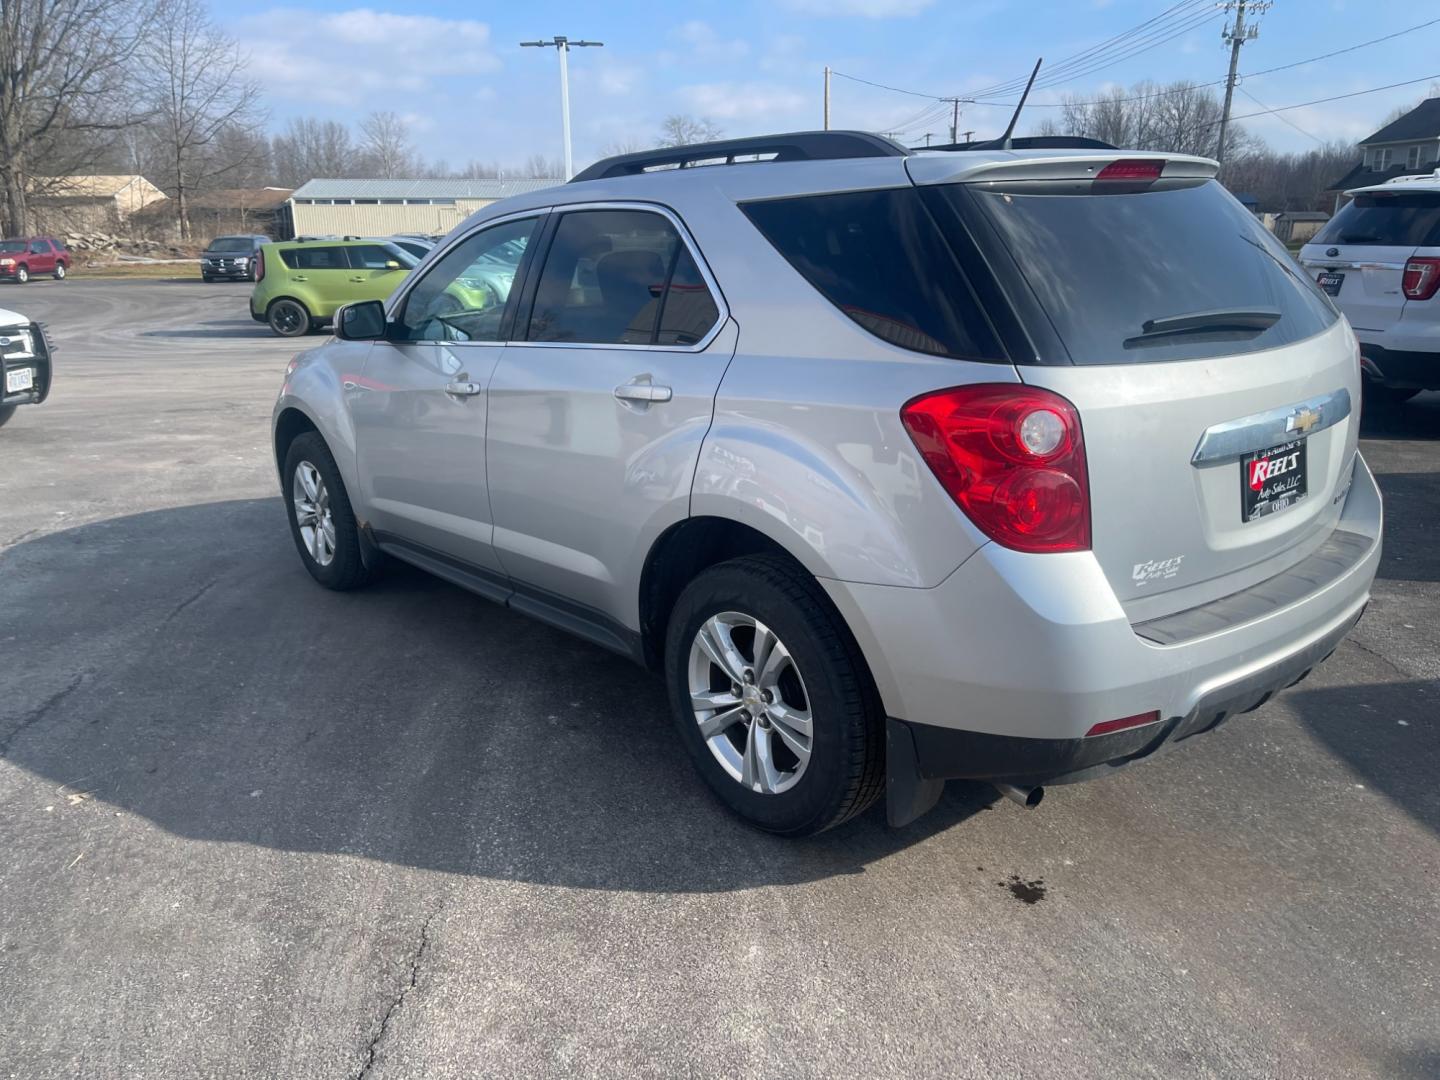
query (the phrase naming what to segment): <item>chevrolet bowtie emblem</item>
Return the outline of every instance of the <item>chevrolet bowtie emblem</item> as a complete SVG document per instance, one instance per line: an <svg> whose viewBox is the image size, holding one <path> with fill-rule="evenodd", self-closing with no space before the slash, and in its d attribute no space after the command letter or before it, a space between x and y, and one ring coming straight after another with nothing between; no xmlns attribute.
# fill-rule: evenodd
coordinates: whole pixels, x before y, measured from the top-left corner
<svg viewBox="0 0 1440 1080"><path fill-rule="evenodd" d="M1322 413L1317 410L1306 408L1301 408L1287 418L1286 429L1287 433L1296 432L1306 435L1322 421Z"/></svg>

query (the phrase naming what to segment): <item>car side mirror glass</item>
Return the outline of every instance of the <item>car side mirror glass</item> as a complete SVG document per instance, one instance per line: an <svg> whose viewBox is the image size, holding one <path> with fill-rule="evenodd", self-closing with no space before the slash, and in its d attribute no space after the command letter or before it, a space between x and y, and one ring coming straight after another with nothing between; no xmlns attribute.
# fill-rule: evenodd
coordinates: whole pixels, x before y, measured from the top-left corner
<svg viewBox="0 0 1440 1080"><path fill-rule="evenodd" d="M339 309L334 320L334 332L336 337L342 340L362 341L383 339L386 335L387 325L383 303L376 299L348 304Z"/></svg>
<svg viewBox="0 0 1440 1080"><path fill-rule="evenodd" d="M388 270L397 270L402 269L401 263L395 260L388 260L385 264L385 268Z"/></svg>

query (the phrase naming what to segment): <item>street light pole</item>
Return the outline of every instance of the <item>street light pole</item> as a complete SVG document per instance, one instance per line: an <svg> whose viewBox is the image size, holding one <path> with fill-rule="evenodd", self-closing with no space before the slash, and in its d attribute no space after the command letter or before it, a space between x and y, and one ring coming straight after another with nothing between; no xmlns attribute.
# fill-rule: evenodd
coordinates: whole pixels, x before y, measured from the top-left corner
<svg viewBox="0 0 1440 1080"><path fill-rule="evenodd" d="M573 41L564 36L556 36L551 40L524 41L519 44L524 47L556 48L559 58L561 90L563 155L564 159L564 176L567 181L573 177L573 167L568 80L568 51L575 47L603 47L603 42L582 40Z"/></svg>

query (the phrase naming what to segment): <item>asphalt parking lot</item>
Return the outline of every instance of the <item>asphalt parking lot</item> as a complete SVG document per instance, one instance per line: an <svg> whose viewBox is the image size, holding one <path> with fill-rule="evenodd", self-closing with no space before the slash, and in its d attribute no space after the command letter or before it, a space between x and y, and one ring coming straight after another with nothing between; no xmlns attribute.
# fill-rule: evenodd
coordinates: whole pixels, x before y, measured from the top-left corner
<svg viewBox="0 0 1440 1080"><path fill-rule="evenodd" d="M293 345L248 319L244 285L76 280L0 288L0 303L48 322L58 347L56 389L44 407L21 409L0 437L0 1077L452 1077L541 1075L1437 1077L1440 1067L1440 393L1365 423L1364 450L1387 496L1387 551L1368 616L1327 665L1276 702L1168 755L1097 783L1055 790L1031 813L978 786L952 784L938 810L903 830L888 830L879 811L810 842L776 841L737 824L707 795L670 732L660 684L598 650L403 567L365 593L332 595L311 583L291 546L268 449L269 409Z"/></svg>

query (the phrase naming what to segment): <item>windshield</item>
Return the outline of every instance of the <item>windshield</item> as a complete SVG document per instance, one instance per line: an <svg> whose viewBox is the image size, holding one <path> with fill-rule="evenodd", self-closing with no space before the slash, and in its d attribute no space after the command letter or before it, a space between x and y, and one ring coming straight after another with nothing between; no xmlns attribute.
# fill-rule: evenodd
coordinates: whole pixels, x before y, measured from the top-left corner
<svg viewBox="0 0 1440 1080"><path fill-rule="evenodd" d="M253 243L249 237L223 237L213 240L207 250L217 252L247 252L252 249Z"/></svg>
<svg viewBox="0 0 1440 1080"><path fill-rule="evenodd" d="M1312 244L1345 245L1378 245L1411 247L1440 245L1440 192L1387 193L1360 194L1339 212L1313 240Z"/></svg>
<svg viewBox="0 0 1440 1080"><path fill-rule="evenodd" d="M971 196L992 222L1076 364L1107 365L1194 359L1264 350L1306 339L1331 326L1339 316L1307 275L1259 221L1212 180L1198 186L1124 194L1020 194L1010 191L975 190ZM948 198L964 198L960 184L946 188Z"/></svg>
<svg viewBox="0 0 1440 1080"><path fill-rule="evenodd" d="M0 242L0 252L24 252L28 246L26 241L22 240L5 240Z"/></svg>

